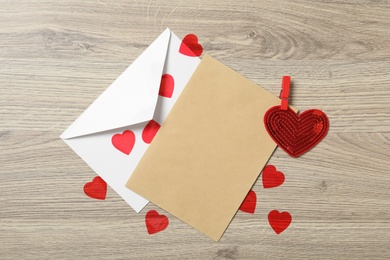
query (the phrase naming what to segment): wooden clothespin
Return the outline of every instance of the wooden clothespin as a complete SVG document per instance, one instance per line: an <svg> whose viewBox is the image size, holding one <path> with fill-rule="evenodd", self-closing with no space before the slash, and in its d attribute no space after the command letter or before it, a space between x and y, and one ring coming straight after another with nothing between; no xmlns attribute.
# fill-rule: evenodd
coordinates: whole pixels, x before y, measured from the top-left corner
<svg viewBox="0 0 390 260"><path fill-rule="evenodd" d="M282 83L282 89L280 94L281 104L281 110L288 110L288 106L290 91L290 76L283 76Z"/></svg>

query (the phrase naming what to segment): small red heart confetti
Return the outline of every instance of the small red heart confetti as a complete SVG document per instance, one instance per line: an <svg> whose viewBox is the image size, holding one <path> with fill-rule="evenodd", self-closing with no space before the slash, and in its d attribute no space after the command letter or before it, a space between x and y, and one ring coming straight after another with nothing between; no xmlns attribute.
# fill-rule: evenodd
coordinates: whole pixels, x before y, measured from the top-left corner
<svg viewBox="0 0 390 260"><path fill-rule="evenodd" d="M263 170L262 175L263 188L271 188L279 186L284 183L285 177L283 173L284 172L277 171L275 166L271 165L267 165Z"/></svg>
<svg viewBox="0 0 390 260"><path fill-rule="evenodd" d="M91 181L93 182L89 182L84 185L84 193L88 196L92 198L101 200L105 200L107 191L107 185L106 183L101 177L97 176Z"/></svg>
<svg viewBox="0 0 390 260"><path fill-rule="evenodd" d="M160 124L153 120L151 120L145 127L142 133L142 138L145 143L150 144L152 141L154 137L158 131L160 127Z"/></svg>
<svg viewBox="0 0 390 260"><path fill-rule="evenodd" d="M278 234L279 234L285 230L291 224L292 220L290 213L286 212L280 212L277 210L272 210L268 215L268 220L270 225L277 235Z"/></svg>
<svg viewBox="0 0 390 260"><path fill-rule="evenodd" d="M161 215L155 210L151 210L149 211L148 211L145 217L145 221L148 233L151 234L153 234L162 231L168 227L169 222L168 218L164 215L161 214Z"/></svg>
<svg viewBox="0 0 390 260"><path fill-rule="evenodd" d="M132 131L128 130L126 130L121 134L117 134L113 135L111 140L114 147L123 153L127 155L129 155L131 152L134 146L135 142L135 135Z"/></svg>
<svg viewBox="0 0 390 260"><path fill-rule="evenodd" d="M185 55L193 57L198 56L198 57L202 54L203 50L203 46L198 43L198 38L196 35L192 34L189 34L184 37L180 46L179 52Z"/></svg>
<svg viewBox="0 0 390 260"><path fill-rule="evenodd" d="M313 109L307 110L300 114L295 113L291 108L285 110L281 109L281 106L274 106L267 111L264 117L264 124L269 134L274 141L279 146L288 154L293 157L298 157L311 149L321 141L327 134L329 127L329 123L328 118L325 113L317 109Z"/></svg>
<svg viewBox="0 0 390 260"><path fill-rule="evenodd" d="M256 193L252 190L250 190L247 195L240 207L239 210L243 211L244 212L252 214L255 212L257 199Z"/></svg>
<svg viewBox="0 0 390 260"><path fill-rule="evenodd" d="M174 88L174 78L169 74L164 74L161 79L159 93L159 95L164 97L171 98L173 94Z"/></svg>

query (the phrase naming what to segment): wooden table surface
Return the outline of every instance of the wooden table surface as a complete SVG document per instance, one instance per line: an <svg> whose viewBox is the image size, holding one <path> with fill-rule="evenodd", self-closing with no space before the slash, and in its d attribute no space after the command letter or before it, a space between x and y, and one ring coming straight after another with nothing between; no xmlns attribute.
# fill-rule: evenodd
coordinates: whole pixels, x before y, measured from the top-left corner
<svg viewBox="0 0 390 260"><path fill-rule="evenodd" d="M326 1L293 0L233 1L180 1L102 0L96 1L0 0L0 259L282 259L390 259L390 115L390 2L386 0ZM253 188L257 195L257 207L254 215L239 211L219 243L214 241L162 210L171 222L167 229L154 235L147 235L144 219L146 211L159 208L151 203L138 215L109 187L106 201L93 200L83 194L83 185L97 175L58 137L96 98L167 26L180 37L195 32L207 53L273 93L279 94L282 75L291 75L293 82L292 104L302 110L318 108L326 112L330 120L330 130L326 138L310 152L298 158L289 157L279 147L269 161L287 176L283 186L264 190L260 177ZM267 216L272 209L290 212L293 218L291 226L278 236L269 226Z"/></svg>

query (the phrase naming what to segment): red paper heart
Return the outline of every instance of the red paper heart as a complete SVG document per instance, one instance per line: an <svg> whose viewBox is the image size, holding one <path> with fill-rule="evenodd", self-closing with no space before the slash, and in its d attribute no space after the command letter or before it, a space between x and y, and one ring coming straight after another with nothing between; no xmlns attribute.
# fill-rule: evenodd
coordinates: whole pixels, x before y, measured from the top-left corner
<svg viewBox="0 0 390 260"><path fill-rule="evenodd" d="M112 143L114 147L123 153L127 155L129 155L131 152L134 146L135 142L135 135L132 131L128 130L126 130L121 134L116 134L112 136Z"/></svg>
<svg viewBox="0 0 390 260"><path fill-rule="evenodd" d="M280 212L276 210L272 210L268 215L268 219L269 223L272 228L276 233L276 234L280 234L282 232L291 224L292 220L290 213L286 212Z"/></svg>
<svg viewBox="0 0 390 260"><path fill-rule="evenodd" d="M169 74L164 74L161 79L159 93L159 95L164 97L171 98L173 94L174 88L174 78Z"/></svg>
<svg viewBox="0 0 390 260"><path fill-rule="evenodd" d="M198 42L198 38L196 35L192 34L189 34L184 37L180 46L179 52L185 55L193 57L201 55L203 51L203 47Z"/></svg>
<svg viewBox="0 0 390 260"><path fill-rule="evenodd" d="M92 198L101 200L105 200L107 191L107 185L106 183L101 177L97 176L91 181L93 182L89 182L84 185L84 193L88 196Z"/></svg>
<svg viewBox="0 0 390 260"><path fill-rule="evenodd" d="M247 195L245 199L241 205L239 209L240 210L244 212L250 213L252 214L255 212L257 199L256 193L252 190L250 190Z"/></svg>
<svg viewBox="0 0 390 260"><path fill-rule="evenodd" d="M151 211L148 211L145 217L145 221L148 233L151 234L153 234L159 232L163 230L168 227L169 222L168 218L164 215L160 215L157 211L153 210L149 210Z"/></svg>
<svg viewBox="0 0 390 260"><path fill-rule="evenodd" d="M142 133L142 138L145 143L150 144L152 141L154 137L158 131L160 127L160 124L153 120L151 120L145 127Z"/></svg>
<svg viewBox="0 0 390 260"><path fill-rule="evenodd" d="M274 106L267 111L264 117L264 124L269 134L276 143L288 154L293 157L298 157L312 148L320 142L327 134L329 126L329 122L326 114L319 110L315 109L308 110L298 115L291 109L283 110L278 106Z"/></svg>
<svg viewBox="0 0 390 260"><path fill-rule="evenodd" d="M284 183L285 178L284 174L282 172L278 171L276 171L276 167L272 165L268 165L263 169L262 176L263 188L271 188L279 186Z"/></svg>

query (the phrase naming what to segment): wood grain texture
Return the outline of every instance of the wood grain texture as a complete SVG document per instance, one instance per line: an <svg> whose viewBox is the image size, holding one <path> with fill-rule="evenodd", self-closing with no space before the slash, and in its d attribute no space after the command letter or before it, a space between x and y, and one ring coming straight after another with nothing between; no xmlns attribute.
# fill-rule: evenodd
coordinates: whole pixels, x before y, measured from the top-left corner
<svg viewBox="0 0 390 260"><path fill-rule="evenodd" d="M15 1L0 0L0 225L0 259L289 259L390 259L390 115L390 18L390 2L386 0L326 1L293 0L233 1L177 0L137 1L75 1L31 0ZM279 148L269 161L286 174L286 182L278 188L264 190L260 180L254 186L259 201L254 216L239 211L220 242L216 243L167 213L171 223L165 231L151 236L147 234L144 222L145 211L158 208L151 203L138 215L110 188L106 201L95 201L83 195L82 186L96 174L57 137L166 27L170 27L180 38L190 32L197 34L207 53L274 93L279 94L281 75L291 75L293 81L292 104L303 110L315 107L324 110L329 116L331 128L327 137L310 152L297 159L288 156ZM290 211L294 221L285 232L277 236L268 225L267 214L274 209Z"/></svg>

